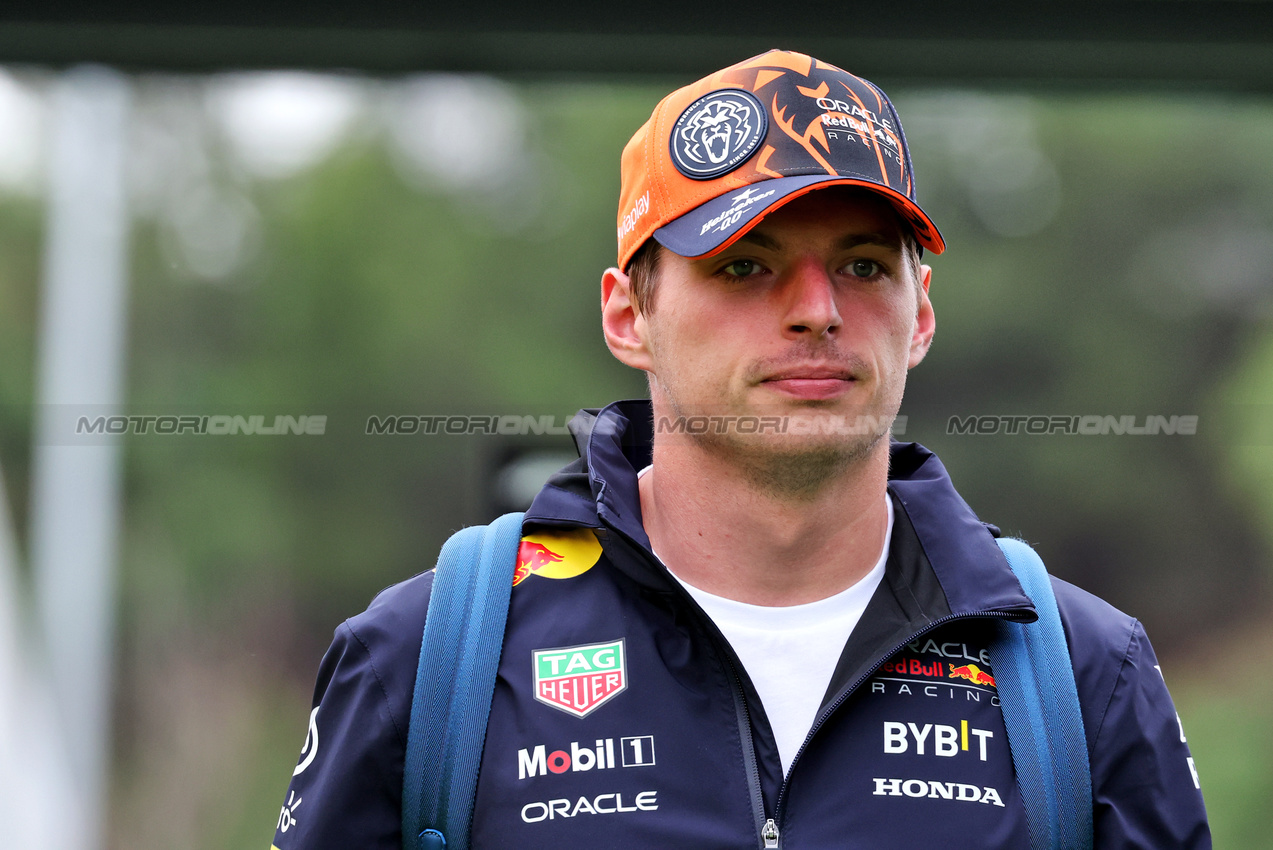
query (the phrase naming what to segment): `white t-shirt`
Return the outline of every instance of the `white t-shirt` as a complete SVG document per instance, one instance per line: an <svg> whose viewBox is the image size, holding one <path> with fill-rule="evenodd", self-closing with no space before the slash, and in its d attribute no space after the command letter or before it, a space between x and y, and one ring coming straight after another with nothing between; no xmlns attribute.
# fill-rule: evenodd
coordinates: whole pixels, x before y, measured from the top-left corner
<svg viewBox="0 0 1273 850"><path fill-rule="evenodd" d="M828 598L809 603L782 607L760 606L723 598L694 587L672 573L717 625L741 661L757 691L775 735L784 774L810 731L844 646L883 577L894 519L892 501L885 495L888 522L881 552L873 569L853 586Z"/></svg>

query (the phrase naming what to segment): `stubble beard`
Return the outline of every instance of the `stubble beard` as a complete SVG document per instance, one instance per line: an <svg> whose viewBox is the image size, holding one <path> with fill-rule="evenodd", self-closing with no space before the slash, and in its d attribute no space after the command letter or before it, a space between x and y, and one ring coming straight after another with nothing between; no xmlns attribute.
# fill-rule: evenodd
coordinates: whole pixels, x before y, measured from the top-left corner
<svg viewBox="0 0 1273 850"><path fill-rule="evenodd" d="M811 502L833 482L855 467L862 465L873 454L883 437L881 432L840 441L786 449L749 443L744 439L735 440L736 445L726 448L737 461L740 469L752 486L768 496L786 501Z"/></svg>
<svg viewBox="0 0 1273 850"><path fill-rule="evenodd" d="M677 437L692 440L698 449L738 470L752 487L762 494L782 501L811 502L836 480L852 470L865 464L874 454L890 431L894 413L873 419L878 425L865 433L844 435L826 434L793 435L789 433L740 434L732 431L719 432L709 429L701 433L685 432ZM677 420L686 422L690 417L703 415L683 407L675 397L664 389L663 395ZM813 418L832 415L816 406L788 414L787 422L804 415Z"/></svg>

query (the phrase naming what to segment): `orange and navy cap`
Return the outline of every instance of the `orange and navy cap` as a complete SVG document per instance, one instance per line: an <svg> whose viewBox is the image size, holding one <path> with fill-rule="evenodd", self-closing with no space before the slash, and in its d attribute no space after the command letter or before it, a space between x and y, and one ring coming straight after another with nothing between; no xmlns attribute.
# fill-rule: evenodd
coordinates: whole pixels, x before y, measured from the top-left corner
<svg viewBox="0 0 1273 850"><path fill-rule="evenodd" d="M622 155L618 237L618 267L624 269L636 250L651 237L676 254L693 258L711 255L730 245L769 212L810 191L833 185L857 185L882 195L911 227L920 245L939 255L946 246L935 225L916 203L912 162L897 111L879 87L842 69L800 53L773 50L720 71L667 95L628 143Z"/></svg>

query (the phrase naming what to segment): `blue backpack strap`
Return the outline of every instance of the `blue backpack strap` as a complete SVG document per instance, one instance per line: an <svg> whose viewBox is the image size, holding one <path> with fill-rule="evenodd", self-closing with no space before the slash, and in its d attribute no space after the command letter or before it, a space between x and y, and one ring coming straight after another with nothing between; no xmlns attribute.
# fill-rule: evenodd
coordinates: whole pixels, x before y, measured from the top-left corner
<svg viewBox="0 0 1273 850"><path fill-rule="evenodd" d="M1000 636L991 646L991 660L1019 787L1024 802L1031 839L1030 850L1091 850L1093 843L1093 827L1091 777L1085 733L1071 661L1051 582L1041 559L1028 544L1018 539L1002 538L997 541L1013 571L1038 611L1039 620L1032 624L1002 622Z"/></svg>
<svg viewBox="0 0 1273 850"><path fill-rule="evenodd" d="M522 513L509 513L489 525L463 529L447 540L439 555L421 645L405 756L402 810L403 850L468 850L476 784L504 634L523 517Z"/></svg>

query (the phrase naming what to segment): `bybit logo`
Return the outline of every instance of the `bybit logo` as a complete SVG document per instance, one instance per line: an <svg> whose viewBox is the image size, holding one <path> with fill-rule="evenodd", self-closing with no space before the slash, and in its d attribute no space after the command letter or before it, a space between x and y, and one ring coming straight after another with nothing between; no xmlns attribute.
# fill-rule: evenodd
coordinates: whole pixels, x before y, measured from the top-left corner
<svg viewBox="0 0 1273 850"><path fill-rule="evenodd" d="M886 721L883 725L883 745L885 754L901 754L909 752L913 744L915 755L925 755L927 751L936 756L949 758L970 750L970 736L977 739L977 749L981 761L987 761L987 741L995 736L992 731L970 728L967 720L961 720L959 727L944 725L904 723ZM931 750L927 749L931 735Z"/></svg>

